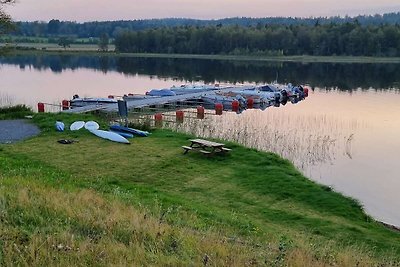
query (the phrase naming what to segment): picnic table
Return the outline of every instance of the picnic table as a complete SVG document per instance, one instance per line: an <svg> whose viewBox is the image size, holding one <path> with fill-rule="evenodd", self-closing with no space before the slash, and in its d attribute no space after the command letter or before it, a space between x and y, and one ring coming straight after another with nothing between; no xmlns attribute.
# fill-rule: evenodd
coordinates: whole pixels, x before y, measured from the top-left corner
<svg viewBox="0 0 400 267"><path fill-rule="evenodd" d="M189 141L191 142L190 146L182 146L182 147L185 151L184 150L184 154L191 150L197 150L201 153L205 155L211 155L229 152L231 149L224 147L225 145L226 144L214 142L202 139L193 139Z"/></svg>

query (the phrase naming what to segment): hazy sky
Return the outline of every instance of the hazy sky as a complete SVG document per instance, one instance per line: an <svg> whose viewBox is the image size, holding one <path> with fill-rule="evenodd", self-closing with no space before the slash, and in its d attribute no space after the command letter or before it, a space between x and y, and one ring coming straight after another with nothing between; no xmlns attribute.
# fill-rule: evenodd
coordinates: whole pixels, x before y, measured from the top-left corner
<svg viewBox="0 0 400 267"><path fill-rule="evenodd" d="M17 4L7 7L6 11L16 20L30 21L39 20L47 21L54 18L62 20L83 21L102 20L139 19L152 18L181 17L205 19L210 19L239 16L254 17L285 16L293 16L306 17L315 16L350 15L383 13L392 12L400 12L400 0L281 0L157 0L63 0L18 0Z"/></svg>

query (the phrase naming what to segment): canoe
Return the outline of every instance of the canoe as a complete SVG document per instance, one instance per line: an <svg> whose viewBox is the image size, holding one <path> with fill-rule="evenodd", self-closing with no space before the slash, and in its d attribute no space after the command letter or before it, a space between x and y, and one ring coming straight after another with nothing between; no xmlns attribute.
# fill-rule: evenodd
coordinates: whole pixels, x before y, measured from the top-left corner
<svg viewBox="0 0 400 267"><path fill-rule="evenodd" d="M133 138L134 136L133 134L125 132L118 131L114 130L110 130L110 131L118 134L126 138Z"/></svg>
<svg viewBox="0 0 400 267"><path fill-rule="evenodd" d="M116 133L110 131L98 130L90 130L90 132L99 137L104 139L120 143L129 144L131 143L124 137Z"/></svg>
<svg viewBox="0 0 400 267"><path fill-rule="evenodd" d="M117 125L113 125L109 127L111 128L110 129L114 131L114 130L117 131L131 133L131 134L143 137L147 137L150 133L146 131L143 131L127 127Z"/></svg>

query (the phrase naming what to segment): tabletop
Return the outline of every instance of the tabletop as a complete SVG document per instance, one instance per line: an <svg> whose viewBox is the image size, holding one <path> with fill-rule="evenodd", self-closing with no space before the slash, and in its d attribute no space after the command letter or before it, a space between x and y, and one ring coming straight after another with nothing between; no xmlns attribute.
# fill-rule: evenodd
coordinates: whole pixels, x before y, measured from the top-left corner
<svg viewBox="0 0 400 267"><path fill-rule="evenodd" d="M225 144L213 142L211 141L200 139L191 139L193 140L189 140L193 143L200 144L205 146L214 147L220 147L225 145Z"/></svg>

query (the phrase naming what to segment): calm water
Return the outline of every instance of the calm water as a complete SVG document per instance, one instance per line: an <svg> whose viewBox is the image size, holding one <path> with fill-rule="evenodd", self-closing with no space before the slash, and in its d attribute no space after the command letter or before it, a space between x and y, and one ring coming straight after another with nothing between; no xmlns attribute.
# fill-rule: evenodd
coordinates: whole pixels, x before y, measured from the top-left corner
<svg viewBox="0 0 400 267"><path fill-rule="evenodd" d="M0 58L0 106L16 103L24 103L35 108L39 101L57 104L73 95L105 97L110 94L119 95L130 93L143 93L153 88L161 88L193 81L212 83L264 83L273 81L278 77L279 82L307 83L314 87L309 98L295 105L289 104L277 108L271 107L265 110L247 110L240 114L228 113L223 116L207 116L205 120L187 120L182 124L173 127L205 137L217 137L238 142L247 146L277 153L290 160L307 175L318 182L331 186L336 190L360 200L369 214L382 221L400 226L400 168L397 168L400 161L400 64L346 64L256 63L198 60L79 57L47 57L22 57Z"/></svg>

